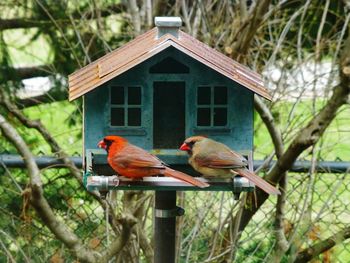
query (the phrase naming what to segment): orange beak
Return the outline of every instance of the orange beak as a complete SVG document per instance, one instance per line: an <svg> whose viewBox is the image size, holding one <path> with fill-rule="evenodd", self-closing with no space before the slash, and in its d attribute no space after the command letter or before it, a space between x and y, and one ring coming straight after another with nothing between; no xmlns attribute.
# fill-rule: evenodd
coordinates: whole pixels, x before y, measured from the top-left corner
<svg viewBox="0 0 350 263"><path fill-rule="evenodd" d="M105 144L104 140L102 140L96 145L100 148L106 149L107 145Z"/></svg>
<svg viewBox="0 0 350 263"><path fill-rule="evenodd" d="M189 151L192 149L185 143L183 143L179 149L182 151Z"/></svg>

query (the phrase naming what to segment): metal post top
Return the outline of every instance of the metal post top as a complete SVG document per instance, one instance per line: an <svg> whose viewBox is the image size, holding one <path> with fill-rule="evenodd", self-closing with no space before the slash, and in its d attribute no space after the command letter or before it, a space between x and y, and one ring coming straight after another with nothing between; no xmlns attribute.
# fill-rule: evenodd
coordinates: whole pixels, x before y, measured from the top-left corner
<svg viewBox="0 0 350 263"><path fill-rule="evenodd" d="M155 17L154 20L156 26L159 27L174 27L178 28L181 27L182 23L182 21L180 17Z"/></svg>

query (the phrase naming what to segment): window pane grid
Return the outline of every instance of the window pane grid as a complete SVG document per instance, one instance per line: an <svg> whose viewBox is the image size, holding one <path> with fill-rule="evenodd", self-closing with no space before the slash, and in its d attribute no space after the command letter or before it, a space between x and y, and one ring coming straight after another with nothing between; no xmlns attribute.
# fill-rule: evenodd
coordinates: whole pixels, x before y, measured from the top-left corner
<svg viewBox="0 0 350 263"><path fill-rule="evenodd" d="M137 86L122 87L120 86L112 86L110 94L111 94L110 105L111 120L110 122L111 126L124 127L141 127L141 112L142 104L141 91L141 87ZM113 114L118 114L118 116L114 116ZM120 116L122 113L123 117ZM120 98L123 97L123 99Z"/></svg>
<svg viewBox="0 0 350 263"><path fill-rule="evenodd" d="M223 86L199 86L197 89L197 101L196 105L197 109L197 126L214 128L215 127L221 127L227 125L227 115L228 111L227 98L227 87ZM209 117L204 115L209 114ZM209 104L204 102L209 102Z"/></svg>

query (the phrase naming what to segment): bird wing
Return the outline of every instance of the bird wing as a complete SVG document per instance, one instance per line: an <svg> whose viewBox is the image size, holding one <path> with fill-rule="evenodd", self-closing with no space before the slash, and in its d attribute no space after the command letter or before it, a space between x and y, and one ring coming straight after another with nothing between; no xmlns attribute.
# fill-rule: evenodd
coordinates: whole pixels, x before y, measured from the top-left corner
<svg viewBox="0 0 350 263"><path fill-rule="evenodd" d="M121 166L125 168L154 168L165 169L165 165L156 157L144 150L136 146L132 145L128 145L123 149L116 155L113 157L113 161L117 163Z"/></svg>
<svg viewBox="0 0 350 263"><path fill-rule="evenodd" d="M200 152L194 156L194 158L198 165L211 168L238 168L245 167L247 166L247 162L244 158L244 157L232 151L222 151L220 152L210 153L206 153Z"/></svg>

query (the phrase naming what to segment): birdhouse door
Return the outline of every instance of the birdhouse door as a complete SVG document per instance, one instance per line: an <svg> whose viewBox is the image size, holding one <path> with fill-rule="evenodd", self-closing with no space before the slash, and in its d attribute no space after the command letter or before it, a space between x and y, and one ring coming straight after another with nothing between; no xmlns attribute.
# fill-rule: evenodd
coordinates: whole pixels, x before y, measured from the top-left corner
<svg viewBox="0 0 350 263"><path fill-rule="evenodd" d="M177 149L185 137L185 81L154 81L153 86L153 149Z"/></svg>

